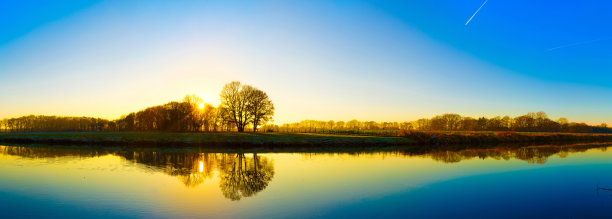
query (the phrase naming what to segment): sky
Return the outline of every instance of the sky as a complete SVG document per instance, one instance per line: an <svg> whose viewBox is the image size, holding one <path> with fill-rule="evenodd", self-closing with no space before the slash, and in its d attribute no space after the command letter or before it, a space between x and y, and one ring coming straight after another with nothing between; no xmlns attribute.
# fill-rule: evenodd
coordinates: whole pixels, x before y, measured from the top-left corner
<svg viewBox="0 0 612 219"><path fill-rule="evenodd" d="M545 111L553 120L560 117L591 124L612 123L612 23L612 2L591 0L577 1L479 0L345 1L29 1L0 1L0 118L30 115L90 116L111 119L152 106L180 99L187 94L197 94L213 105L219 104L219 93L226 82L237 81L257 87L267 92L275 105L274 123L296 122L305 119L328 120L409 121L445 113L456 113L472 117L504 115L517 116L528 112Z"/></svg>

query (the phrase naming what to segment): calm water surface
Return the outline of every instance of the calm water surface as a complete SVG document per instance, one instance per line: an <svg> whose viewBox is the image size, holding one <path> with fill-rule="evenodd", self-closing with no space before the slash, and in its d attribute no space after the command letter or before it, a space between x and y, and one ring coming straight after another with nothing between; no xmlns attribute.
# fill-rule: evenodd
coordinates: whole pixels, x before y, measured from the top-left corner
<svg viewBox="0 0 612 219"><path fill-rule="evenodd" d="M191 218L195 217L218 218L232 217L236 218L369 217L456 218L612 218L612 192L597 187L612 188L612 152L604 145L579 145L575 146L545 146L514 149L487 149L418 153L402 151L390 152L316 153L225 153L163 152L150 150L90 149L0 146L0 208L3 217L64 217Z"/></svg>

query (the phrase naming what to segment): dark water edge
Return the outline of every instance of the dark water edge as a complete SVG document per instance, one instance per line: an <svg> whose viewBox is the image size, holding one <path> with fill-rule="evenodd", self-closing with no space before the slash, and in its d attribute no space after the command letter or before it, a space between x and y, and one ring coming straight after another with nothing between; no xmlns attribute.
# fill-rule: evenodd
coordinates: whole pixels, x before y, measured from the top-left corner
<svg viewBox="0 0 612 219"><path fill-rule="evenodd" d="M353 154L383 152L399 152L408 155L420 155L438 152L456 152L470 150L485 150L531 148L576 148L580 149L603 148L612 146L612 142L577 142L529 143L474 145L392 145L381 146L361 145L344 146L322 145L305 146L301 145L285 145L281 146L277 145L239 146L233 146L229 147L222 145L196 146L168 146L148 145L150 146L118 145L69 144L21 143L8 143L0 141L0 145L7 146L38 148L71 149L98 151L122 151L145 152L165 152L172 153L176 152L189 153L344 153Z"/></svg>
<svg viewBox="0 0 612 219"><path fill-rule="evenodd" d="M612 142L612 135L604 134L539 133L526 134L511 132L489 133L478 133L405 132L401 137L356 136L285 133L193 133L139 132L50 132L29 133L0 133L0 143L7 144L27 144L96 146L158 148L202 148L222 150L252 150L263 151L286 150L299 152L313 150L349 150L360 149L393 150L397 147L414 150L483 148L498 147L512 147L528 145L560 145L564 144Z"/></svg>

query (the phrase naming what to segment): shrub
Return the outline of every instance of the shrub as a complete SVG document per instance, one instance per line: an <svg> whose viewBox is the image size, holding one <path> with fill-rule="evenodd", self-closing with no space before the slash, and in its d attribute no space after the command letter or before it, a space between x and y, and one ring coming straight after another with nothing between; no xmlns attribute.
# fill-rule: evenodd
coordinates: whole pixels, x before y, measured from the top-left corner
<svg viewBox="0 0 612 219"><path fill-rule="evenodd" d="M513 131L498 131L500 132L495 132L494 135L497 136L512 136L517 135L519 134Z"/></svg>
<svg viewBox="0 0 612 219"><path fill-rule="evenodd" d="M398 132L397 136L409 138L421 143L428 143L430 142L433 135L424 132L409 130L402 130Z"/></svg>

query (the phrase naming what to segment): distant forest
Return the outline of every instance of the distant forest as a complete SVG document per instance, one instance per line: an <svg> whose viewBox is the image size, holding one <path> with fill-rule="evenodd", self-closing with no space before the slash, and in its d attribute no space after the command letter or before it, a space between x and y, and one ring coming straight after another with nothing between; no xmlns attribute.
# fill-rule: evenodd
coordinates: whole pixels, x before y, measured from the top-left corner
<svg viewBox="0 0 612 219"><path fill-rule="evenodd" d="M110 120L98 118L84 117L40 116L33 115L0 120L0 131L9 132L82 131L158 131L181 132L240 132L249 131L258 132L260 128L267 132L290 132L344 134L393 133L403 130L428 131L505 131L528 132L558 132L581 133L612 133L612 129L605 124L594 126L583 123L569 122L565 117L554 120L550 119L545 112L530 113L512 118L508 116L488 118L484 117L477 118L467 117L456 114L446 114L414 121L398 122L352 121L327 121L305 120L300 122L280 125L266 124L271 121L274 114L274 105L265 92L249 85L245 85L235 81L226 84L220 94L221 104L217 107L207 104L199 97L195 95L188 95L181 101L175 101L160 105L147 108L143 110L125 115L115 120Z"/></svg>
<svg viewBox="0 0 612 219"><path fill-rule="evenodd" d="M0 127L6 132L80 131L159 131L182 132L204 132L233 131L244 132L247 127L256 132L260 126L271 120L274 113L274 105L265 92L249 85L244 85L236 81L225 85L220 95L222 103L217 107L204 103L203 99L195 95L188 95L181 101L175 101L160 105L147 108L143 110L125 115L115 120L110 120L98 118L84 117L40 116L33 115L1 120Z"/></svg>
<svg viewBox="0 0 612 219"><path fill-rule="evenodd" d="M364 121L352 120L347 122L343 121L328 121L306 120L296 123L284 124L280 126L276 125L269 125L265 126L266 130L281 132L296 132L345 133L349 134L354 133L362 133L366 134L370 131L377 132L387 131L392 132L402 130L427 131L505 131L528 132L557 132L580 133L612 133L612 129L607 127L607 124L603 123L598 126L592 126L585 123L570 122L565 118L560 118L555 121L549 118L545 112L531 112L514 118L507 116L501 117L499 116L490 118L482 117L477 118L469 117L465 117L458 114L446 114L440 115L430 118L419 119L415 121L397 122L386 122Z"/></svg>

